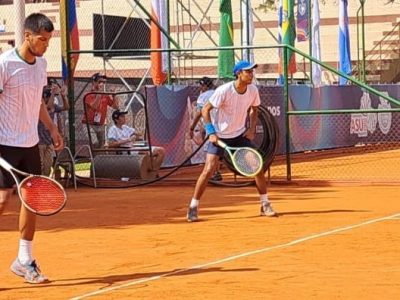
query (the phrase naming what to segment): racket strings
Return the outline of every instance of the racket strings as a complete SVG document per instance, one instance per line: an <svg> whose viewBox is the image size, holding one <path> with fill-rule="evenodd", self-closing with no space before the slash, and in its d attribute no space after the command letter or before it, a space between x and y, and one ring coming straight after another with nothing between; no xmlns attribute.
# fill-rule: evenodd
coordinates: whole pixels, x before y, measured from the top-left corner
<svg viewBox="0 0 400 300"><path fill-rule="evenodd" d="M50 179L46 177L36 176L32 176L27 178L21 183L20 190L21 197L26 204L34 211L39 214L47 215L48 214L52 214L60 210L64 206L65 202L65 194L63 190L59 185L59 184Z"/></svg>
<svg viewBox="0 0 400 300"><path fill-rule="evenodd" d="M256 175L258 173L262 166L262 161L260 157L255 151L255 150L248 148L244 148L236 150L233 156L234 161L237 168L241 173L252 175Z"/></svg>

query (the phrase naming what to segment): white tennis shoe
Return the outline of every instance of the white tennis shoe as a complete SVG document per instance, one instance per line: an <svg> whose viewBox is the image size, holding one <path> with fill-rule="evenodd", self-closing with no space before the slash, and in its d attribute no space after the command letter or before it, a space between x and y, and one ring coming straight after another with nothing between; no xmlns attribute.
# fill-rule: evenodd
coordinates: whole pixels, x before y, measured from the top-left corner
<svg viewBox="0 0 400 300"><path fill-rule="evenodd" d="M267 203L263 203L261 206L260 212L260 216L264 216L273 217L278 216L278 215L273 209L270 203L269 202Z"/></svg>
<svg viewBox="0 0 400 300"><path fill-rule="evenodd" d="M29 283L35 284L48 283L49 279L41 273L41 271L35 260L30 263L31 264L25 265L21 264L18 258L16 258L16 259L12 264L10 267L11 271L17 275L25 278L25 280Z"/></svg>
<svg viewBox="0 0 400 300"><path fill-rule="evenodd" d="M187 215L187 221L190 222L194 222L198 221L198 207L195 207L191 208L189 207Z"/></svg>

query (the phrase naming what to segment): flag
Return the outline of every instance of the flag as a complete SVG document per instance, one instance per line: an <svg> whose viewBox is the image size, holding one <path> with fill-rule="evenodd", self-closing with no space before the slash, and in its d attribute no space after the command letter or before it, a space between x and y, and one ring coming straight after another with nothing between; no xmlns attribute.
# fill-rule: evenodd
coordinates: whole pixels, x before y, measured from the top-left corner
<svg viewBox="0 0 400 300"><path fill-rule="evenodd" d="M283 15L282 0L279 1L278 12L278 40L279 44L282 44L282 27ZM279 60L278 67L278 71L279 75L277 83L280 85L283 85L284 83L283 72L283 48L279 48L278 51Z"/></svg>
<svg viewBox="0 0 400 300"><path fill-rule="evenodd" d="M223 47L226 46L233 46L233 28L232 11L231 0L220 0L220 5L219 9L220 13L220 29L219 33L220 37L219 42L219 46ZM218 74L219 78L234 78L233 73L233 68L235 63L234 54L234 50L220 50L218 57Z"/></svg>
<svg viewBox="0 0 400 300"><path fill-rule="evenodd" d="M253 41L255 32L253 17L253 11L251 3L251 0L242 0L242 24L243 24L242 28L243 46L249 46L253 45ZM254 63L254 53L253 49L243 49L242 55L243 59L248 61L252 63Z"/></svg>
<svg viewBox="0 0 400 300"><path fill-rule="evenodd" d="M68 70L67 61L67 51L72 50L76 50L76 51L80 49L79 42L79 33L77 24L76 7L75 0L60 0L60 32L61 38L62 70L62 78L65 83L70 75ZM71 54L70 57L70 65L72 76L73 76L78 62L79 54ZM69 49L67 49L67 41L69 41ZM68 32L66 32L67 27L66 20L68 23ZM66 7L66 3L67 5L68 12L67 14ZM68 17L68 20L65 19Z"/></svg>
<svg viewBox="0 0 400 300"><path fill-rule="evenodd" d="M339 71L340 71L350 76L352 69L351 64L350 47L349 24L347 10L348 0L340 0L339 5ZM339 85L343 85L347 83L347 79L343 77L339 77Z"/></svg>
<svg viewBox="0 0 400 300"><path fill-rule="evenodd" d="M294 0L281 0L281 12L280 12L282 20L281 31L281 44L285 44L293 46L295 41L296 34L294 18ZM292 74L296 72L296 68L295 53L289 50L288 53L288 73ZM283 75L283 53L281 53L280 60L278 68L279 74Z"/></svg>
<svg viewBox="0 0 400 300"><path fill-rule="evenodd" d="M314 0L313 3L313 11L312 16L313 14L312 23L312 57L318 60L321 60L321 56L320 35L320 23L319 4L318 0ZM322 74L321 65L315 64L317 63L312 63L312 79L314 86L320 86L322 82Z"/></svg>
<svg viewBox="0 0 400 300"><path fill-rule="evenodd" d="M309 2L305 0L298 0L297 11L297 40L298 42L307 41L309 37L309 28L308 24L309 20L309 15L308 17L309 10L308 8Z"/></svg>
<svg viewBox="0 0 400 300"><path fill-rule="evenodd" d="M168 52L151 52L151 75L154 85L162 85L167 80L168 64ZM165 0L151 0L152 6L152 16L160 25L163 29L167 30L167 15L166 4ZM157 24L151 21L151 49L168 49L168 41L167 37L163 34Z"/></svg>

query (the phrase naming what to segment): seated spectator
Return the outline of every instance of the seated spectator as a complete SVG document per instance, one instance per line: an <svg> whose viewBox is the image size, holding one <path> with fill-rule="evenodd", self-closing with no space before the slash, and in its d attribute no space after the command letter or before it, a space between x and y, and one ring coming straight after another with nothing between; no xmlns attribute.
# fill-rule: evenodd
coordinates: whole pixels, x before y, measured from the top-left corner
<svg viewBox="0 0 400 300"><path fill-rule="evenodd" d="M107 134L108 142L109 147L118 148L130 148L134 146L134 142L141 138L136 133L135 129L125 124L126 122L126 116L127 112L116 110L112 114L112 120L114 121L114 125L109 129ZM151 148L151 153L153 157L152 166L153 171L159 170L162 164L165 157L165 150L163 147L153 146ZM129 152L132 153L132 151Z"/></svg>
<svg viewBox="0 0 400 300"><path fill-rule="evenodd" d="M55 154L51 136L50 133L40 120L38 124L39 144L39 149L41 161L41 175L49 176L51 172L51 168L53 164L53 159ZM68 100L65 94L61 91L57 85L46 85L43 91L42 100L47 107L48 112L51 118L54 119L54 114L69 109L69 105ZM60 93L63 100L62 106L54 103L55 96Z"/></svg>

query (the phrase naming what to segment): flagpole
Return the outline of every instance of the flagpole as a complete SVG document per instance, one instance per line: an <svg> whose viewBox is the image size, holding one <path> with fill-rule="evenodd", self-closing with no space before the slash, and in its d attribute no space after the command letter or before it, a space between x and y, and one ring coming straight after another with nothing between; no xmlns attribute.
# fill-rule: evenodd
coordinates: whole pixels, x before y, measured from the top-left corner
<svg viewBox="0 0 400 300"><path fill-rule="evenodd" d="M249 25L250 17L249 0L246 0L246 46L249 46L250 44L250 30ZM248 48L246 49L247 57L247 61L251 62L250 53L250 49Z"/></svg>
<svg viewBox="0 0 400 300"><path fill-rule="evenodd" d="M308 23L309 41L309 54L311 58L312 56L312 40L313 36L312 31L312 9L311 11L312 0L309 0L308 11ZM313 84L312 67L312 60L309 60L309 75L310 83Z"/></svg>
<svg viewBox="0 0 400 300"><path fill-rule="evenodd" d="M16 19L15 26L14 43L16 47L20 47L22 44L24 40L24 29L25 9L25 1L14 0L13 3L14 9L16 13L15 15Z"/></svg>
<svg viewBox="0 0 400 300"><path fill-rule="evenodd" d="M241 0L240 3L240 10L242 27L241 30L241 45L244 46L250 46L250 41L249 43L250 35L250 26L249 22L250 18L249 7L249 0ZM250 50L251 49L247 48L242 50L241 55L242 53L242 59L251 62L250 55ZM243 20L246 20L245 25L243 21ZM242 6L245 5L244 7Z"/></svg>
<svg viewBox="0 0 400 300"><path fill-rule="evenodd" d="M362 75L363 73L362 80L365 84L366 82L366 71L365 52L365 29L364 6L365 0L360 0L361 7L362 25L361 23L362 45Z"/></svg>
<svg viewBox="0 0 400 300"><path fill-rule="evenodd" d="M71 71L71 56L70 58L71 42L69 32L70 32L69 23L69 8L68 1L64 1L65 16L64 25L65 23L66 46L66 64L68 77L67 78L68 96L69 106L70 106L68 114L69 124L69 142L70 140L69 146L73 154L75 154L75 107L74 98L73 75Z"/></svg>
<svg viewBox="0 0 400 300"><path fill-rule="evenodd" d="M167 82L170 86L171 82L171 61L171 53L169 50L168 54L167 69ZM168 0L166 2L167 20L167 27L168 35L170 35L170 17L169 13L170 9L170 1ZM171 43L170 39L168 39L168 49L170 49Z"/></svg>
<svg viewBox="0 0 400 300"><path fill-rule="evenodd" d="M240 8L239 6L240 12L240 22L242 25L242 27L240 33L241 45L247 46L246 40L246 36L248 33L247 29L246 24L243 23L244 17L243 10L243 1L248 1L246 0L240 0ZM245 51L244 49L241 51L242 59L245 59L246 55L245 54L246 49ZM245 35L245 31L246 29L246 33ZM246 20L247 22L247 17Z"/></svg>

